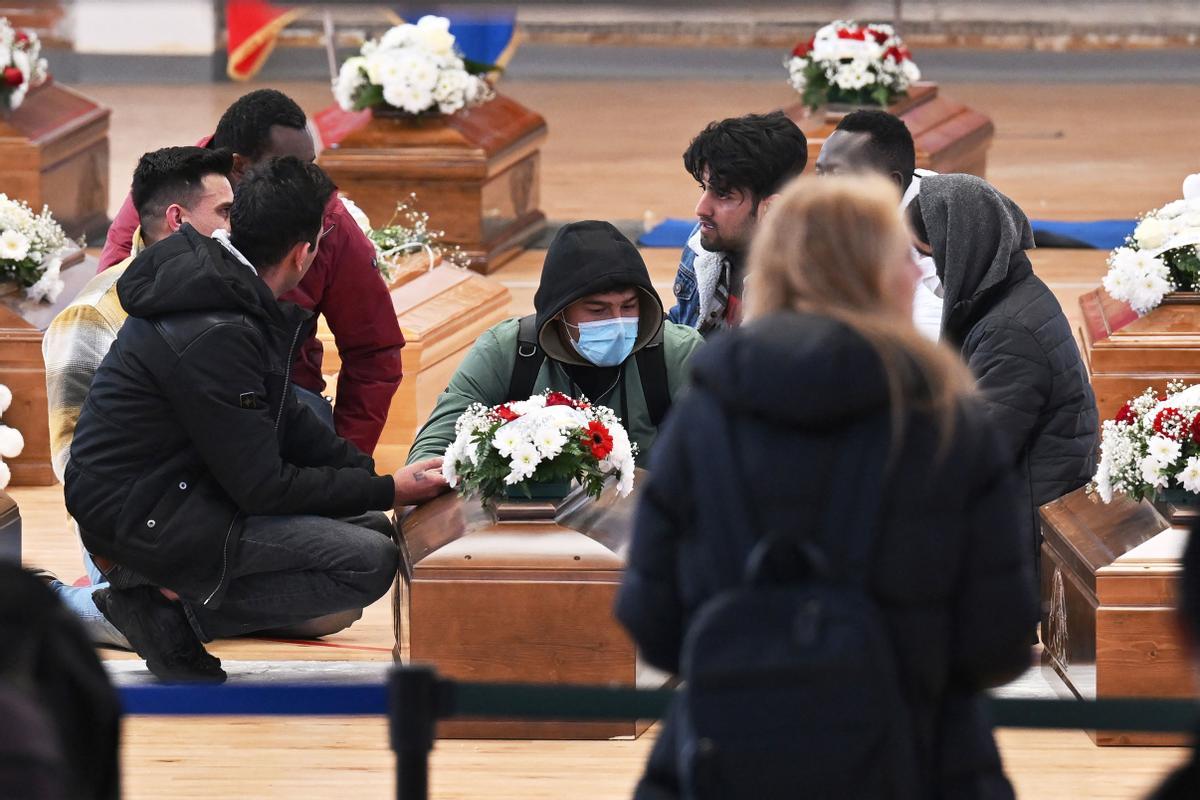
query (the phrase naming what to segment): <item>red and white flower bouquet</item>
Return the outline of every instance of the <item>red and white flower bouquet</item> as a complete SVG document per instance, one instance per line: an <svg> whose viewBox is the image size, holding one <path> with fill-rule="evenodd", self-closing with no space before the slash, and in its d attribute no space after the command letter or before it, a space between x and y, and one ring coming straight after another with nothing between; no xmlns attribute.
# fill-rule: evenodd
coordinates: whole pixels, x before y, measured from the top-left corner
<svg viewBox="0 0 1200 800"><path fill-rule="evenodd" d="M828 103L886 106L920 79L920 72L908 49L889 24L860 24L853 21L836 21L819 29L809 42L798 44L785 60L791 86L801 94L804 105L814 109Z"/></svg>
<svg viewBox="0 0 1200 800"><path fill-rule="evenodd" d="M485 503L499 497L516 493L530 496L533 485L579 483L592 497L599 497L608 478L616 477L619 495L625 497L633 490L636 448L613 410L555 392L544 392L525 400L489 407L477 403L470 406L456 422L456 438L444 456L443 472L448 484L464 494L478 492Z"/></svg>
<svg viewBox="0 0 1200 800"><path fill-rule="evenodd" d="M1173 490L1200 495L1200 385L1187 386L1180 382L1168 384L1166 393L1161 395L1150 389L1123 405L1114 420L1105 421L1102 426L1101 459L1092 487L1106 503L1111 502L1115 493L1124 494L1136 500Z"/></svg>
<svg viewBox="0 0 1200 800"><path fill-rule="evenodd" d="M40 57L41 45L35 32L15 29L7 18L0 17L0 99L0 104L13 111L21 105L29 89L44 82L47 77L47 64L45 59Z"/></svg>

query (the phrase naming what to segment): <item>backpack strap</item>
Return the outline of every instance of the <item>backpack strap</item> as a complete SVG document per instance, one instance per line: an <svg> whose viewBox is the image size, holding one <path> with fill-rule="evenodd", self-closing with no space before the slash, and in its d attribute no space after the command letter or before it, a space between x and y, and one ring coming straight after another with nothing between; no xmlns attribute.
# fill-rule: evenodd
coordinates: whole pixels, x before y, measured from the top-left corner
<svg viewBox="0 0 1200 800"><path fill-rule="evenodd" d="M538 341L536 315L527 315L519 319L517 351L506 397L507 401L522 400L528 399L532 395L537 376L545 359L545 354Z"/></svg>
<svg viewBox="0 0 1200 800"><path fill-rule="evenodd" d="M652 426L659 427L671 405L665 356L664 333L665 321L651 340L635 354L639 375Z"/></svg>

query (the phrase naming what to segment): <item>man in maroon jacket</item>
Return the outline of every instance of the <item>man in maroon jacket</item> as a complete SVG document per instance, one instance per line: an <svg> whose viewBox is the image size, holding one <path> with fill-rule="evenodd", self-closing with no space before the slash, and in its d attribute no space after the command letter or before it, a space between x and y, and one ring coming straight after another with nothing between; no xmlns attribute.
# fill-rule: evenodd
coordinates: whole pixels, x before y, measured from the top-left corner
<svg viewBox="0 0 1200 800"><path fill-rule="evenodd" d="M322 345L315 335L305 343L294 366L293 380L299 396L335 427L336 433L371 455L385 424L391 400L402 378L401 353L404 341L395 316L387 286L377 270L374 248L334 193L326 207L322 230L326 231L316 260L298 287L281 298L325 316L343 362L338 379L336 407L332 411L320 395L326 386L321 373ZM296 103L277 90L263 89L246 94L231 105L220 120L214 134L201 140L198 146L226 148L234 153L234 170L229 177L235 188L243 174L255 165L274 157L291 155L306 161L315 161L315 151L305 115ZM110 228L100 261L101 271L127 258L139 219L128 196Z"/></svg>

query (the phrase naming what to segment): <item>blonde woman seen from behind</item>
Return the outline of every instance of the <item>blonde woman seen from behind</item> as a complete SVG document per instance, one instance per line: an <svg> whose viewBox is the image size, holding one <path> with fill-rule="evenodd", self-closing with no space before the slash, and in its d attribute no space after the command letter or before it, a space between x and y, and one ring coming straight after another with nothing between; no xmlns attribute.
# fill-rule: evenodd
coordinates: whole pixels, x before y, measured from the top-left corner
<svg viewBox="0 0 1200 800"><path fill-rule="evenodd" d="M911 303L917 274L894 187L879 178L799 179L784 190L756 235L750 254L747 323L707 344L693 359L693 382L663 428L642 494L617 614L651 664L684 677L686 686L662 728L637 798L913 797L1012 798L982 705L982 689L1012 679L1026 668L1037 607L1029 554L1018 535L1015 480L971 394L969 376L953 354L922 338L912 326Z"/></svg>

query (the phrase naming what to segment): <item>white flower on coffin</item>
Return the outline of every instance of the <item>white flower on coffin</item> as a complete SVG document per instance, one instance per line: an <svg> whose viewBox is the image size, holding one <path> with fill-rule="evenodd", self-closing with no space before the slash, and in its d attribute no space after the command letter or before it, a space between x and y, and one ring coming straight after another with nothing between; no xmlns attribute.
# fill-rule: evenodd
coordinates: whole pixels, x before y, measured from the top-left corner
<svg viewBox="0 0 1200 800"><path fill-rule="evenodd" d="M1193 456L1187 460L1183 470L1176 476L1182 488L1190 492L1200 493L1200 456Z"/></svg>
<svg viewBox="0 0 1200 800"><path fill-rule="evenodd" d="M1167 466L1154 457L1146 457L1141 464L1141 476L1144 482L1155 488L1161 488L1166 486L1168 477L1165 470Z"/></svg>
<svg viewBox="0 0 1200 800"><path fill-rule="evenodd" d="M531 477L542 459L537 450L532 444L522 443L513 451L510 463L511 471L504 481L510 485L518 483Z"/></svg>
<svg viewBox="0 0 1200 800"><path fill-rule="evenodd" d="M0 425L0 457L7 458L14 458L20 455L24 446L24 440L22 434L14 428L4 425Z"/></svg>
<svg viewBox="0 0 1200 800"><path fill-rule="evenodd" d="M1182 449L1181 443L1165 436L1157 435L1150 439L1148 444L1149 456L1159 462L1159 466L1163 467L1175 461L1181 453Z"/></svg>
<svg viewBox="0 0 1200 800"><path fill-rule="evenodd" d="M0 416L2 416L10 407L12 400L12 394L10 389L6 385L0 384Z"/></svg>
<svg viewBox="0 0 1200 800"><path fill-rule="evenodd" d="M452 55L455 43L455 37L449 32L450 22L446 17L427 15L420 18L415 26L414 37L423 47L434 54L443 55Z"/></svg>
<svg viewBox="0 0 1200 800"><path fill-rule="evenodd" d="M1200 200L1200 173L1196 173L1188 176L1184 179L1182 186L1182 193L1184 198L1188 200Z"/></svg>
<svg viewBox="0 0 1200 800"><path fill-rule="evenodd" d="M516 425L509 423L499 428L496 432L492 440L492 445L500 455L506 458L512 456L515 450L521 442L520 430Z"/></svg>
<svg viewBox="0 0 1200 800"><path fill-rule="evenodd" d="M365 82L363 72L367 65L367 59L361 56L357 56L348 59L342 65L333 88L335 99L343 109L353 108L355 95Z"/></svg>
<svg viewBox="0 0 1200 800"><path fill-rule="evenodd" d="M384 50L405 48L416 43L418 39L416 32L416 26L407 23L392 27L381 37L378 43L378 48Z"/></svg>
<svg viewBox="0 0 1200 800"><path fill-rule="evenodd" d="M369 218L361 208L347 196L343 194L338 194L342 204L358 226L364 233L369 235L372 229Z"/></svg>
<svg viewBox="0 0 1200 800"><path fill-rule="evenodd" d="M0 259L16 261L23 261L28 255L30 248L30 240L26 235L17 230L9 229L0 234Z"/></svg>
<svg viewBox="0 0 1200 800"><path fill-rule="evenodd" d="M533 436L533 443L541 457L548 460L557 457L568 441L557 425L544 425L538 427Z"/></svg>
<svg viewBox="0 0 1200 800"><path fill-rule="evenodd" d="M1166 242L1168 234L1168 227L1163 221L1153 216L1147 216L1135 227L1134 237L1138 242L1140 247L1145 250L1152 250L1161 246Z"/></svg>

